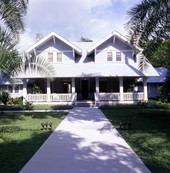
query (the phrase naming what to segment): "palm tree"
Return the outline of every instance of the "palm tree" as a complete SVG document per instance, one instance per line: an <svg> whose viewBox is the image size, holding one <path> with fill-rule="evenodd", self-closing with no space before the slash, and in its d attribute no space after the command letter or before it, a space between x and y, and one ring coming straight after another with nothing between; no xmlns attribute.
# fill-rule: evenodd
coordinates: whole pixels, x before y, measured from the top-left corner
<svg viewBox="0 0 170 173"><path fill-rule="evenodd" d="M131 43L134 47L140 46L144 46L148 40L152 40L152 48L153 52L155 51L160 44L162 42L166 39L170 37L170 0L142 0L141 4L136 5L129 10L127 14L130 18L130 19L126 25L126 27L129 31L129 39ZM140 63L139 65L141 70L144 70L147 66L147 59L143 56L141 56Z"/></svg>
<svg viewBox="0 0 170 173"><path fill-rule="evenodd" d="M21 57L15 47L16 47L17 42L13 39L13 35L12 35L8 32L0 28L0 74L2 74L2 72L7 73L14 72L15 70L19 65L21 61Z"/></svg>
<svg viewBox="0 0 170 173"><path fill-rule="evenodd" d="M23 18L25 15L27 10L28 0L0 0L0 75L2 72L6 72L10 73L14 71L18 66L20 66L21 59L17 50L16 51L16 46L19 40L19 34L24 31L24 25Z"/></svg>

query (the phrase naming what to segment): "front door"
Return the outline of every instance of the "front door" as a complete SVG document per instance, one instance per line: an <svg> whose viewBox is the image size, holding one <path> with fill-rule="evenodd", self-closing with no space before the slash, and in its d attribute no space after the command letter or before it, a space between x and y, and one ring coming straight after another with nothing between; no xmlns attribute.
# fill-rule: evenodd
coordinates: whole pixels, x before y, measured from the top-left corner
<svg viewBox="0 0 170 173"><path fill-rule="evenodd" d="M88 99L89 95L89 81L85 79L83 79L82 82L82 99Z"/></svg>

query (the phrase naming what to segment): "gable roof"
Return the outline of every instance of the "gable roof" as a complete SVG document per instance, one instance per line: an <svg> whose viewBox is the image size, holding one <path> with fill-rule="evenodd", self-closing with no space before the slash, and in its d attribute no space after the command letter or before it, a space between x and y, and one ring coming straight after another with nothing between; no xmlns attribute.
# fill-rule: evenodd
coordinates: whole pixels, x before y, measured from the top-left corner
<svg viewBox="0 0 170 173"><path fill-rule="evenodd" d="M127 38L119 33L120 32L114 31L113 32L101 40L102 41L97 42L97 43L87 50L87 54L89 55L91 53L99 46L114 36L115 36L127 44L131 47L132 47ZM140 51L141 51L143 50L139 47L136 48Z"/></svg>
<svg viewBox="0 0 170 173"><path fill-rule="evenodd" d="M77 53L81 55L82 54L82 50L78 47L61 36L55 33L56 32L52 32L37 42L25 51L28 52L30 52L34 49L42 45L50 39L54 37L58 38L60 40L66 44L74 49Z"/></svg>

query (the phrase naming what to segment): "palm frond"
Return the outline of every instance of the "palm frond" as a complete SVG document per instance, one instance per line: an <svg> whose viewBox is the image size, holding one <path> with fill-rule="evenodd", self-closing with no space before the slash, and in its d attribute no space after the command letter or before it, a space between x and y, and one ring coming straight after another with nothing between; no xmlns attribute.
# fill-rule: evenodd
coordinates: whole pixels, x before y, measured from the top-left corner
<svg viewBox="0 0 170 173"><path fill-rule="evenodd" d="M164 41L165 39L170 38L170 0L142 0L141 4L136 5L129 10L127 14L130 18L128 22L126 23L126 27L129 31L128 37L131 44L135 47L139 46L143 45L142 46L146 44L148 40L152 40L153 44L154 43L152 48L150 54L156 50L158 46L155 46ZM145 68L148 65L143 63L147 61L142 56L140 62L139 66L141 67L141 70ZM144 53L148 51L146 49L146 51ZM141 61L143 60L144 62Z"/></svg>
<svg viewBox="0 0 170 173"><path fill-rule="evenodd" d="M140 52L139 59L139 69L143 72L147 70L149 66L149 62L147 58L141 53Z"/></svg>
<svg viewBox="0 0 170 173"><path fill-rule="evenodd" d="M8 28L15 36L19 36L18 35L20 31L24 31L24 27L23 18L25 15L27 11L28 0L14 0L16 1L8 0L0 0L0 14L1 20L7 29Z"/></svg>
<svg viewBox="0 0 170 173"><path fill-rule="evenodd" d="M7 73L11 73L15 71L15 69L19 67L20 66L21 58L21 57L18 51L15 47L16 47L17 42L12 39L12 35L6 31L5 31L0 28L0 73L4 72Z"/></svg>
<svg viewBox="0 0 170 173"><path fill-rule="evenodd" d="M36 77L48 78L52 79L55 74L55 66L54 68L53 64L49 63L46 59L47 58L36 56L31 56L31 57L26 54L24 54L23 61L21 65L18 69L16 75L18 74L31 77L37 76Z"/></svg>
<svg viewBox="0 0 170 173"><path fill-rule="evenodd" d="M127 13L130 19L127 23L126 27L129 31L130 39L134 42L139 45L145 42L150 38L154 40L158 40L162 39L166 36L170 36L170 29L169 31L170 25L170 0L143 0L141 4L139 4L132 8Z"/></svg>

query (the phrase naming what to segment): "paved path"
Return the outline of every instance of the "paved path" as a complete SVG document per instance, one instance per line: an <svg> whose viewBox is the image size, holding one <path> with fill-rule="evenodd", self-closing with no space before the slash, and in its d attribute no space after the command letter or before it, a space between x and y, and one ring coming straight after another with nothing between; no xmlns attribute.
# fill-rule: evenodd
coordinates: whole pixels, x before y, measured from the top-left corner
<svg viewBox="0 0 170 173"><path fill-rule="evenodd" d="M96 108L73 108L70 112L66 118L62 122L31 159L23 168L20 173L151 173L128 145L122 138L117 131L106 118L100 110Z"/></svg>

